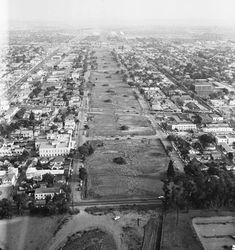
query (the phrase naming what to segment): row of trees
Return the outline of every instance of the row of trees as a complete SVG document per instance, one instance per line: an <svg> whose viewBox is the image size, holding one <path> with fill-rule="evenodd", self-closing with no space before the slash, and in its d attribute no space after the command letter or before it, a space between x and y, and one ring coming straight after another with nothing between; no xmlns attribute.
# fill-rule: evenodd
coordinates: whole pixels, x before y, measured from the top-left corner
<svg viewBox="0 0 235 250"><path fill-rule="evenodd" d="M172 161L170 161L168 168L166 177L163 180L163 189L165 196L164 204L166 208L174 206L181 209L186 208L208 208L231 207L235 207L235 187L233 183L234 177L233 173L225 168L219 166L215 163L211 163L207 168L207 170L201 170L206 169L204 165L204 169L200 162L194 160L189 163L184 169L185 173L181 173L175 172Z"/></svg>

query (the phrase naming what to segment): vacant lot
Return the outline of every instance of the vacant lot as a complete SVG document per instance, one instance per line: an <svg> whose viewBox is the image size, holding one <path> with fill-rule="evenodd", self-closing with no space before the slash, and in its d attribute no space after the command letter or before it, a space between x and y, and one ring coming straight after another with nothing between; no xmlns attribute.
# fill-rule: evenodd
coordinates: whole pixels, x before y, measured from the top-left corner
<svg viewBox="0 0 235 250"><path fill-rule="evenodd" d="M141 250L141 247L144 235L144 228L150 218L159 216L158 215L155 208L148 208L146 207L141 210L135 211L135 209L128 209L123 211L115 210L105 213L101 213L98 215L91 215L82 210L79 214L69 217L67 222L63 226L51 240L45 249L52 250L62 249L66 250L73 249L81 249L91 250L95 249L120 250ZM114 220L115 216L119 216L120 220Z"/></svg>
<svg viewBox="0 0 235 250"><path fill-rule="evenodd" d="M235 244L235 239L231 238L234 234L235 230L235 217L229 216L224 217L222 216L218 216L216 217L210 217L206 218L198 217L193 219L193 225L196 232L205 249L208 250L212 249L215 250L219 250L226 246L230 247Z"/></svg>
<svg viewBox="0 0 235 250"><path fill-rule="evenodd" d="M134 139L136 140L116 141L104 141L104 146L96 148L95 153L86 159L85 166L88 171L88 198L107 198L130 197L141 197L161 195L162 193L162 185L160 178L162 172L166 170L169 161L159 140L153 139L144 139L140 140ZM117 157L122 157L125 161L126 164L119 165L112 160Z"/></svg>
<svg viewBox="0 0 235 250"><path fill-rule="evenodd" d="M136 95L132 89L123 80L123 74L109 51L99 49L96 53L98 66L98 70L91 73L91 80L94 84L92 90L92 94L90 100L89 131L89 136L111 136L120 135L118 136L127 135L153 135L155 132L147 118L141 114L142 110ZM126 126L125 130L120 129L121 126Z"/></svg>

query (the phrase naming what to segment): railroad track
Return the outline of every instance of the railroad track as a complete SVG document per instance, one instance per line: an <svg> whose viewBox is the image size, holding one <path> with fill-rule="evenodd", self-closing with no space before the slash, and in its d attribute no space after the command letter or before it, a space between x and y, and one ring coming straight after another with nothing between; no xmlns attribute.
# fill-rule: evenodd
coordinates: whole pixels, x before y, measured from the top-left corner
<svg viewBox="0 0 235 250"><path fill-rule="evenodd" d="M109 206L128 205L156 205L160 206L162 205L162 201L156 198L138 198L134 199L124 199L106 200L83 200L79 202L75 202L70 206Z"/></svg>

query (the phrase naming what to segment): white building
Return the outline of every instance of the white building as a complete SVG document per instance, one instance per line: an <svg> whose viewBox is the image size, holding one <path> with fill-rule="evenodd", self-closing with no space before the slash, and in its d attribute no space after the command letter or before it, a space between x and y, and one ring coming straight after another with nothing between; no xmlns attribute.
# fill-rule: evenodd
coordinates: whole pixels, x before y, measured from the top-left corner
<svg viewBox="0 0 235 250"><path fill-rule="evenodd" d="M209 133L225 134L233 133L231 132L233 132L233 128L231 127L227 124L211 124L207 125L205 128L201 129L204 131L202 132Z"/></svg>
<svg viewBox="0 0 235 250"><path fill-rule="evenodd" d="M75 106L79 107L81 104L81 98L78 96L73 96L75 97L71 97L71 99L69 101L69 105L71 106Z"/></svg>
<svg viewBox="0 0 235 250"><path fill-rule="evenodd" d="M49 197L53 198L55 194L59 194L61 193L61 189L58 187L45 188L41 187L43 188L37 188L35 191L35 199L38 200L42 200L46 199L47 196L51 196Z"/></svg>
<svg viewBox="0 0 235 250"><path fill-rule="evenodd" d="M9 106L9 101L3 97L1 101L0 99L0 111L5 111L9 109L10 105Z"/></svg>
<svg viewBox="0 0 235 250"><path fill-rule="evenodd" d="M11 145L3 144L1 148L0 149L0 157L9 156L19 155L23 154L24 150L25 149L18 146L14 146L12 143Z"/></svg>
<svg viewBox="0 0 235 250"><path fill-rule="evenodd" d="M64 174L64 169L36 169L36 167L29 167L26 171L26 177L27 179L42 180L43 175L47 174L58 175Z"/></svg>
<svg viewBox="0 0 235 250"><path fill-rule="evenodd" d="M195 130L197 129L196 124L189 122L179 122L171 125L172 130L178 129L176 130L180 131Z"/></svg>
<svg viewBox="0 0 235 250"><path fill-rule="evenodd" d="M74 80L78 80L80 75L79 72L74 72L72 73L72 77Z"/></svg>
<svg viewBox="0 0 235 250"><path fill-rule="evenodd" d="M43 139L45 140L36 141L35 144L36 147L39 148L39 153L40 157L49 157L62 155L66 155L70 153L70 150L74 148L75 146L75 141L72 140L72 136L69 134L48 134L47 136L47 140Z"/></svg>
<svg viewBox="0 0 235 250"><path fill-rule="evenodd" d="M211 114L210 117L212 118L213 122L223 122L224 118L223 120L223 117L215 114Z"/></svg>
<svg viewBox="0 0 235 250"><path fill-rule="evenodd" d="M231 134L227 135L218 135L215 137L216 139L217 144L220 145L224 143L228 144L229 146L233 145L233 144L235 141L235 136L234 134Z"/></svg>
<svg viewBox="0 0 235 250"><path fill-rule="evenodd" d="M73 116L71 114L69 117L68 115L65 119L65 121L64 128L70 130L68 129L74 130L76 126L76 124Z"/></svg>

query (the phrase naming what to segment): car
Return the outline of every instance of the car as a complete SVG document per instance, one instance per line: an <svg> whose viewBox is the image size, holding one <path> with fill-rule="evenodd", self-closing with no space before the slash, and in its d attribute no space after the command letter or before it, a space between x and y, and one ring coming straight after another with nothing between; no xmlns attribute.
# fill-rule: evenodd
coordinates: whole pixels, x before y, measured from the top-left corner
<svg viewBox="0 0 235 250"><path fill-rule="evenodd" d="M158 196L157 199L162 200L166 197L163 196Z"/></svg>
<svg viewBox="0 0 235 250"><path fill-rule="evenodd" d="M116 216L112 219L115 220L119 220L120 218L120 216Z"/></svg>

